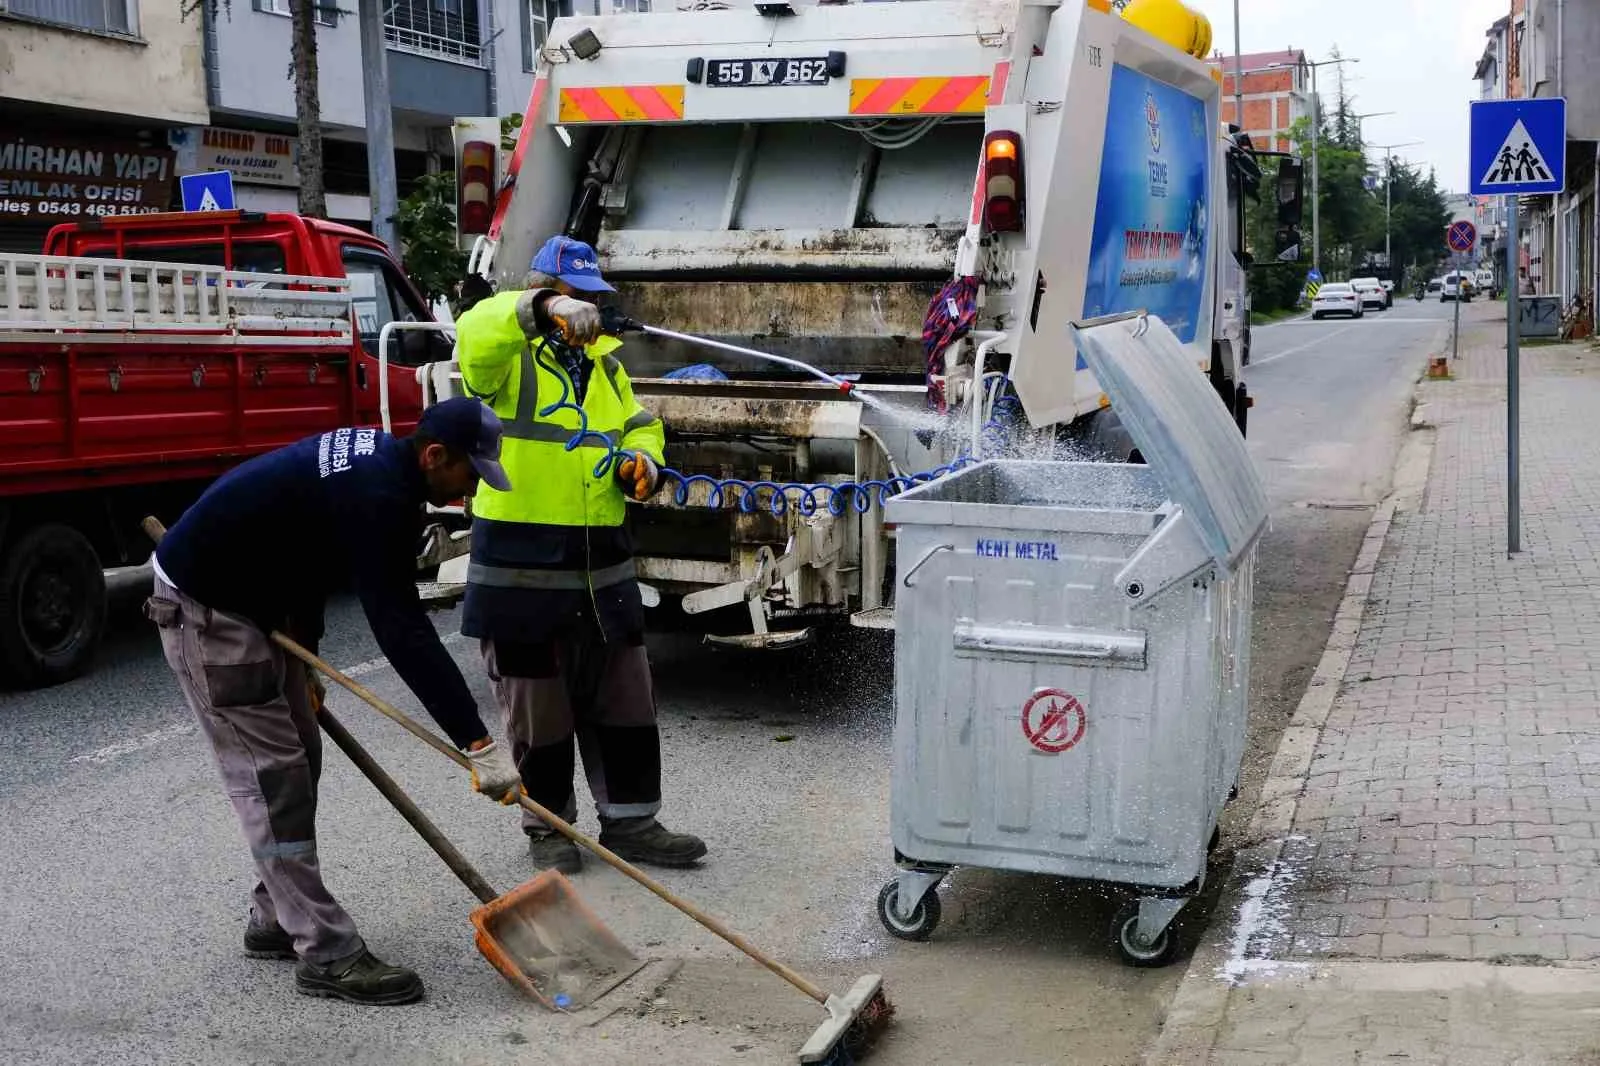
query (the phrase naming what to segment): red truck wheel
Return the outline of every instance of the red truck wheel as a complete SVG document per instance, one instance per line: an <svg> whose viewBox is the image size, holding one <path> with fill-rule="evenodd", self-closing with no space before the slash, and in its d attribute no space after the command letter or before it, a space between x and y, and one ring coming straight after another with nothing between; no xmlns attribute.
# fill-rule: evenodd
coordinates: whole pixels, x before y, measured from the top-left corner
<svg viewBox="0 0 1600 1066"><path fill-rule="evenodd" d="M0 660L11 680L26 686L42 686L67 680L85 671L96 649L106 615L105 585L101 564L92 546L79 532L65 525L47 524L27 531L5 550L0 566Z"/></svg>

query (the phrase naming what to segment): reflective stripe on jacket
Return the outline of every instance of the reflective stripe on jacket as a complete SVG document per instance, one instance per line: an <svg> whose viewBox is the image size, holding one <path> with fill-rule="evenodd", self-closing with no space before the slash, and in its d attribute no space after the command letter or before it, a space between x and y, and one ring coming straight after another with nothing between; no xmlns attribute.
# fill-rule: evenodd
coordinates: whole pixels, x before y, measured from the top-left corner
<svg viewBox="0 0 1600 1066"><path fill-rule="evenodd" d="M611 470L594 475L606 449L594 435L569 451L568 444L581 430L578 412L570 408L550 409L560 401L575 402L574 384L538 331L532 312L533 292L499 293L472 306L457 322L457 356L467 390L490 405L505 425L501 460L514 488L506 493L481 484L473 500L473 514L495 521L578 527L619 527L625 518L625 495ZM589 431L626 450L646 453L659 464L664 454L664 431L661 421L638 404L622 363L613 355L622 341L604 335L586 348L586 354L596 365L582 405Z"/></svg>

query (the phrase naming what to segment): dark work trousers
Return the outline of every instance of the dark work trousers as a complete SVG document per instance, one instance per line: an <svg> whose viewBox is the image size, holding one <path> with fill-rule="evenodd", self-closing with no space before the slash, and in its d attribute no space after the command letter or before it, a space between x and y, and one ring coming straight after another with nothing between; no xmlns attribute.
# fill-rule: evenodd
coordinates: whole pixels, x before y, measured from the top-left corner
<svg viewBox="0 0 1600 1066"><path fill-rule="evenodd" d="M259 628L241 618L205 607L158 578L144 612L158 625L165 656L213 751L215 762L252 854L259 879L252 896L253 917L260 926L276 922L293 937L295 950L303 960L320 965L347 957L365 947L350 917L325 887L319 867L314 826L322 745L308 691L304 665L286 656Z"/></svg>
<svg viewBox="0 0 1600 1066"><path fill-rule="evenodd" d="M653 816L660 808L660 744L648 658L641 636L605 642L596 625L578 620L574 632L539 644L487 639L480 645L525 788L531 798L570 822L578 814L574 788L575 748L580 754L601 821ZM523 826L532 835L546 830L539 818L524 810Z"/></svg>

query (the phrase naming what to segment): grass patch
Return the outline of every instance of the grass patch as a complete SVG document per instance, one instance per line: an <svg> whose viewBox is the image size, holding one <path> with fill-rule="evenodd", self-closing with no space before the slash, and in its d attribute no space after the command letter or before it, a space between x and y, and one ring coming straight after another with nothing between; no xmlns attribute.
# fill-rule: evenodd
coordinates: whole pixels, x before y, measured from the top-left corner
<svg viewBox="0 0 1600 1066"><path fill-rule="evenodd" d="M1261 325L1296 317L1307 313L1303 309L1293 308L1284 308L1267 311L1250 311L1250 321L1252 325Z"/></svg>

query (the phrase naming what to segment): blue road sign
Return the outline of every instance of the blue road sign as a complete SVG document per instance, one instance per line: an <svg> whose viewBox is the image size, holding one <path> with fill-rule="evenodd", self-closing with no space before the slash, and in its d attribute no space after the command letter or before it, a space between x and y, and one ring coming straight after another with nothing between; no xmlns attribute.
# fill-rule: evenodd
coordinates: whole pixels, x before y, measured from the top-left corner
<svg viewBox="0 0 1600 1066"><path fill-rule="evenodd" d="M1308 271L1307 276L1308 281L1315 282L1321 282L1323 277L1320 271L1316 269L1312 269Z"/></svg>
<svg viewBox="0 0 1600 1066"><path fill-rule="evenodd" d="M1469 192L1480 195L1555 193L1564 191L1566 155L1566 101L1562 98L1476 101L1471 104Z"/></svg>
<svg viewBox="0 0 1600 1066"><path fill-rule="evenodd" d="M235 210L235 199L231 171L214 171L180 176L180 188L183 210L189 212Z"/></svg>
<svg viewBox="0 0 1600 1066"><path fill-rule="evenodd" d="M1456 220L1447 229L1447 244L1450 250L1460 255L1466 255L1471 253L1476 244L1477 234L1476 227L1472 222L1465 220Z"/></svg>

